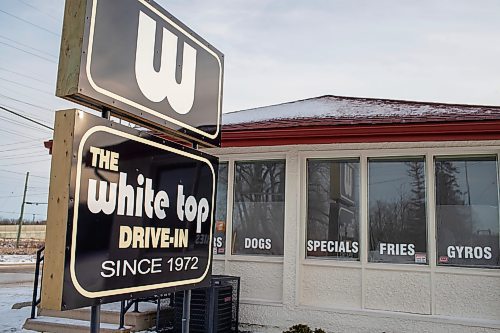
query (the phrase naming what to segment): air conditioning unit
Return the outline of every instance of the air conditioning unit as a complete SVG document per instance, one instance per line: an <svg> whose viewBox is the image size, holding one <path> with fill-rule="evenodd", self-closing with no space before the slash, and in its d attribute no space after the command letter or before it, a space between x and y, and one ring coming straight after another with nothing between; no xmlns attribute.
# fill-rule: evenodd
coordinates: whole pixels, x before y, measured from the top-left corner
<svg viewBox="0 0 500 333"><path fill-rule="evenodd" d="M203 288L193 289L191 293L190 320L189 329L190 333L221 333L238 332L239 285L240 277L222 276L213 276L211 282L211 286L207 288ZM182 316L184 296L184 292L176 292L174 299L175 317L174 332L182 333Z"/></svg>

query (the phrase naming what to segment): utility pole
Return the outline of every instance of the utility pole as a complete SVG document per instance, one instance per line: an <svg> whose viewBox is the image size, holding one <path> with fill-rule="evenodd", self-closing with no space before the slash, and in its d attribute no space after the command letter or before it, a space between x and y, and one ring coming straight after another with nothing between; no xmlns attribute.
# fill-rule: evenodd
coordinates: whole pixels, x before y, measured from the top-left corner
<svg viewBox="0 0 500 333"><path fill-rule="evenodd" d="M27 172L26 175L24 191L23 198L20 215L18 223L18 228L16 244L16 248L20 247L19 246L20 239L22 226L22 222L24 211L25 202L27 189L29 174L29 172Z"/></svg>

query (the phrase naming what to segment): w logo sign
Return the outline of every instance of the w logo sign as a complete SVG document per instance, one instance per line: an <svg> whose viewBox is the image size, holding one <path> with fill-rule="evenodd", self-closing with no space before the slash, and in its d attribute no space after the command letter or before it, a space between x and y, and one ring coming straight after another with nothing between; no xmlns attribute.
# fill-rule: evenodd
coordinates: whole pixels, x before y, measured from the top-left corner
<svg viewBox="0 0 500 333"><path fill-rule="evenodd" d="M185 114L189 112L193 106L195 90L196 60L197 50L184 42L182 58L181 82L179 84L176 79L177 59L177 51L178 37L165 28L163 28L162 49L159 72L154 67L156 23L153 19L141 11L139 17L135 69L136 76L138 84L143 94L150 100L154 102L160 102L167 98L168 102L177 113L181 114Z"/></svg>
<svg viewBox="0 0 500 333"><path fill-rule="evenodd" d="M61 58L58 81L57 95L96 108L109 108L116 114L133 122L167 129L171 134L183 136L213 146L220 146L220 125L222 100L223 54L151 0L82 0L79 6L67 6L63 31L62 48ZM74 27L83 27L83 37L76 34ZM75 62L80 64L78 77L74 75Z"/></svg>

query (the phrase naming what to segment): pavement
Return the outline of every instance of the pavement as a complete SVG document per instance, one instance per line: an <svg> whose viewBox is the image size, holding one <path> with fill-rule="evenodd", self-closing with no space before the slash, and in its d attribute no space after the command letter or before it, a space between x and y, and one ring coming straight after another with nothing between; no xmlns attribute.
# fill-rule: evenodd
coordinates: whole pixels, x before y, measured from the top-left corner
<svg viewBox="0 0 500 333"><path fill-rule="evenodd" d="M23 322L30 316L31 307L25 305L31 303L35 265L33 264L16 264L0 264L0 333L23 332L30 332L22 329ZM12 308L16 303L22 306L16 309Z"/></svg>
<svg viewBox="0 0 500 333"><path fill-rule="evenodd" d="M35 266L34 264L2 264L0 267L0 287L8 287L33 285Z"/></svg>

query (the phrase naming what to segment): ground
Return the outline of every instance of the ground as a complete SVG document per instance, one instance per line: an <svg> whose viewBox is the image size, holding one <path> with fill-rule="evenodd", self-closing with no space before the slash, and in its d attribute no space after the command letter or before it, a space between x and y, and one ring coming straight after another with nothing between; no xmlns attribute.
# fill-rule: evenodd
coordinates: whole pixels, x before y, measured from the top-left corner
<svg viewBox="0 0 500 333"><path fill-rule="evenodd" d="M44 246L44 242L39 240L31 240L29 239L25 240L21 240L18 248L16 248L16 239L0 239L0 255L14 255L12 254L21 255L25 255L29 254L31 255L36 254L36 252L40 247Z"/></svg>
<svg viewBox="0 0 500 333"><path fill-rule="evenodd" d="M44 242L36 240L21 240L18 248L16 248L16 240L12 239L0 239L0 264L11 263L34 263L36 260L36 251L44 245Z"/></svg>
<svg viewBox="0 0 500 333"><path fill-rule="evenodd" d="M18 309L11 309L15 303L26 302L30 302L32 298L34 270L34 264L16 263L10 261L14 258L7 258L11 263L0 263L0 333L15 332L30 332L32 331L23 330L22 326L24 322L30 315L31 308L29 306ZM28 256L22 256L18 255L14 257L20 258Z"/></svg>
<svg viewBox="0 0 500 333"><path fill-rule="evenodd" d="M16 248L16 239L0 239L0 333L23 332L30 332L22 329L23 322L30 316L31 307L27 306L20 309L11 309L15 303L27 302L31 302L33 289L33 282L36 257L36 252L45 242L33 240L21 240L18 248Z"/></svg>

